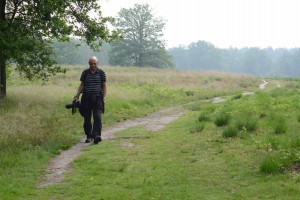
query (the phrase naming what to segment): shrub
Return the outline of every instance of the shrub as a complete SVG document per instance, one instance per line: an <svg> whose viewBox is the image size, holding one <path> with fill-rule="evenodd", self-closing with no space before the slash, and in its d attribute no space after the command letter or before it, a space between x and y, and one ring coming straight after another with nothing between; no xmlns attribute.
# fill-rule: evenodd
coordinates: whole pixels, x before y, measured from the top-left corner
<svg viewBox="0 0 300 200"><path fill-rule="evenodd" d="M236 100L242 98L242 94L238 94L234 96L233 95L232 100Z"/></svg>
<svg viewBox="0 0 300 200"><path fill-rule="evenodd" d="M204 110L208 112L209 113L213 113L216 109L216 105L214 104L209 104L204 106Z"/></svg>
<svg viewBox="0 0 300 200"><path fill-rule="evenodd" d="M291 138L291 147L297 149L299 149L300 147L300 135L293 135Z"/></svg>
<svg viewBox="0 0 300 200"><path fill-rule="evenodd" d="M184 94L185 92L186 96L194 96L195 93L192 91L185 91Z"/></svg>
<svg viewBox="0 0 300 200"><path fill-rule="evenodd" d="M241 117L236 120L235 125L238 130L245 130L249 132L251 132L256 130L258 126L257 120L248 116L246 117Z"/></svg>
<svg viewBox="0 0 300 200"><path fill-rule="evenodd" d="M199 122L196 126L190 129L190 133L198 133L202 132L205 126L204 124L200 123Z"/></svg>
<svg viewBox="0 0 300 200"><path fill-rule="evenodd" d="M260 166L260 171L264 173L269 174L281 172L291 169L295 163L299 162L300 156L297 152L299 151L295 149L290 149L280 148L279 151L275 152L271 152L271 153L267 155L263 161Z"/></svg>
<svg viewBox="0 0 300 200"><path fill-rule="evenodd" d="M282 147L288 147L289 145L289 140L284 137L285 138L281 137L277 137L273 135L267 135L266 138L266 143L270 146L268 147L274 150L277 150L281 148Z"/></svg>
<svg viewBox="0 0 300 200"><path fill-rule="evenodd" d="M260 166L260 171L266 174L270 174L277 173L281 171L280 156L279 154L270 154L265 157Z"/></svg>
<svg viewBox="0 0 300 200"><path fill-rule="evenodd" d="M277 134L283 134L287 132L287 128L288 128L287 124L287 120L286 119L283 115L275 113L273 113L272 115L271 113L270 119L271 121L270 126L273 127L274 133Z"/></svg>
<svg viewBox="0 0 300 200"><path fill-rule="evenodd" d="M217 126L224 126L228 124L230 120L230 115L226 113L222 113L220 114L216 117L216 118L214 122L216 125Z"/></svg>
<svg viewBox="0 0 300 200"><path fill-rule="evenodd" d="M210 121L210 117L209 116L205 114L201 114L198 118L198 121L201 122L209 122Z"/></svg>
<svg viewBox="0 0 300 200"><path fill-rule="evenodd" d="M300 123L300 115L298 115L297 121Z"/></svg>
<svg viewBox="0 0 300 200"><path fill-rule="evenodd" d="M285 134L287 132L287 128L288 128L285 120L281 120L283 121L277 121L277 122L274 128L274 133L277 134Z"/></svg>
<svg viewBox="0 0 300 200"><path fill-rule="evenodd" d="M228 138L236 137L238 133L238 130L234 127L230 127L226 128L223 132L223 137Z"/></svg>

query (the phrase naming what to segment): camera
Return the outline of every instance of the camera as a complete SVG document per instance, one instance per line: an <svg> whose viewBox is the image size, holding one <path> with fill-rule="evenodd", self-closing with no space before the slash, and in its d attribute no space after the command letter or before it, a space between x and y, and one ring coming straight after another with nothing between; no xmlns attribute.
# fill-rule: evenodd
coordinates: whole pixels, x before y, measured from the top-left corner
<svg viewBox="0 0 300 200"><path fill-rule="evenodd" d="M80 102L78 100L74 99L72 103L73 104L68 104L65 106L67 110L68 109L72 109L72 114L75 114L76 112L76 108L80 108Z"/></svg>

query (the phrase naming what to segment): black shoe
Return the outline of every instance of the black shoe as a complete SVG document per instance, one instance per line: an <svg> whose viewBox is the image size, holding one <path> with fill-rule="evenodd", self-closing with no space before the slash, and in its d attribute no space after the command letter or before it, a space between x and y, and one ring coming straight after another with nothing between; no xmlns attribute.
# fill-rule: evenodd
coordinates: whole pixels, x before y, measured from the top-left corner
<svg viewBox="0 0 300 200"><path fill-rule="evenodd" d="M89 143L93 142L93 139L91 138L87 138L85 141L85 143Z"/></svg>
<svg viewBox="0 0 300 200"><path fill-rule="evenodd" d="M94 139L94 144L97 144L102 141L101 137L100 136L96 136Z"/></svg>

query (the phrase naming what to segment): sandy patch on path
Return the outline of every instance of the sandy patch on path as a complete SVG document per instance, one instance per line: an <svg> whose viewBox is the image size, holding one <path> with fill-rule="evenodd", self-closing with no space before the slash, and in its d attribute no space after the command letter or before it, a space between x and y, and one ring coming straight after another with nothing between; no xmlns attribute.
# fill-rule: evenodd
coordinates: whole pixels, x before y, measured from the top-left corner
<svg viewBox="0 0 300 200"><path fill-rule="evenodd" d="M265 80L262 84L259 85L260 90L261 89L265 89L266 86L269 82Z"/></svg>

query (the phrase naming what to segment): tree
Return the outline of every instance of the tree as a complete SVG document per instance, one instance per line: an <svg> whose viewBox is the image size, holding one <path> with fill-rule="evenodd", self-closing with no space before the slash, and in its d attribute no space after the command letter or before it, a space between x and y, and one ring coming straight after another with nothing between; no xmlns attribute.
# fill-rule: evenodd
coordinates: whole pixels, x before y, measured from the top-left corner
<svg viewBox="0 0 300 200"><path fill-rule="evenodd" d="M264 76L270 71L270 67L272 64L271 60L266 53L266 51L256 47L251 47L253 48L247 48L245 49L245 53L243 59L242 68L243 72L244 72L255 75Z"/></svg>
<svg viewBox="0 0 300 200"><path fill-rule="evenodd" d="M170 49L169 50L169 51L173 58L175 64L178 69L189 69L187 65L188 65L189 61L188 60L188 51L187 47L183 46L177 46L179 47L174 47Z"/></svg>
<svg viewBox="0 0 300 200"><path fill-rule="evenodd" d="M129 66L141 66L139 67L147 66L161 68L173 67L174 65L171 57L168 53L165 48L164 40L162 38L163 34L162 32L166 22L161 18L155 18L152 13L152 10L148 4L135 4L133 8L126 9L124 8L118 13L116 25L117 28L122 31L123 35L121 39L112 43L110 52L109 57L110 64L114 65Z"/></svg>
<svg viewBox="0 0 300 200"><path fill-rule="evenodd" d="M189 67L192 67L194 69L200 69L205 70L209 69L210 70L214 69L215 70L220 69L221 54L217 48L212 44L204 41L199 41L195 43L191 43L188 47L189 51L188 58L189 63Z"/></svg>
<svg viewBox="0 0 300 200"><path fill-rule="evenodd" d="M96 56L100 61L100 65L107 65L109 64L108 59L108 53L110 48L110 44L105 42L103 42L102 46L96 51L95 51L89 47L86 43L75 38L71 38L69 42L60 42L55 40L52 45L54 49L55 54L54 59L58 64L77 65L86 65L87 63L87 57L91 56L92 55Z"/></svg>
<svg viewBox="0 0 300 200"><path fill-rule="evenodd" d="M119 35L117 30L109 31L107 23L113 22L113 18L109 17L102 17L100 7L96 0L5 0L1 0L0 3L0 84L1 91L0 96L6 96L6 65L9 61L16 63L16 69L23 75L29 79L37 78L47 80L49 76L54 75L61 71L60 67L54 65L53 55L54 51L51 42L54 37L60 41L68 41L70 35L79 36L84 39L87 44L96 50L102 43L102 41L110 42Z"/></svg>

